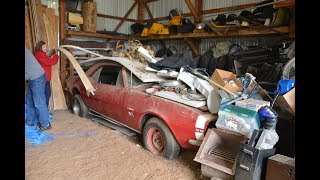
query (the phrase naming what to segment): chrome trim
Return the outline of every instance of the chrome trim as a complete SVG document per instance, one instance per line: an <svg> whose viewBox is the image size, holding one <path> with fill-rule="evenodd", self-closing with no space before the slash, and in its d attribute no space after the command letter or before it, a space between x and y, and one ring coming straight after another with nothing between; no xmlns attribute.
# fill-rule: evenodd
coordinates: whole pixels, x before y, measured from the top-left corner
<svg viewBox="0 0 320 180"><path fill-rule="evenodd" d="M123 126L136 132L140 134L140 132L128 126L116 121L116 120L113 119L100 113L95 111L91 109L89 109L89 114L93 115L94 116L102 118L114 124L121 126Z"/></svg>

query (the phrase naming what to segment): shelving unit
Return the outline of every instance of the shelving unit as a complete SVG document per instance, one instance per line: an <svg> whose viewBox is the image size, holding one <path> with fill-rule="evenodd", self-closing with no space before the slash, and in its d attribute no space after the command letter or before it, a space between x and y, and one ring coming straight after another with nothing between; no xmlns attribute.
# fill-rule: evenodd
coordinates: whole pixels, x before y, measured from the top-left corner
<svg viewBox="0 0 320 180"><path fill-rule="evenodd" d="M79 31L67 31L66 35L67 37L74 36L78 36L93 37L111 39L122 40L126 40L134 38L134 39L141 40L150 40L169 39L173 39L194 38L207 38L226 37L230 37L251 36L259 36L276 35L280 33L286 34L289 33L289 27L285 26L281 27L273 28L269 28L265 27L254 27L248 28L244 27L236 30L234 30L223 32L214 32L192 33L182 33L167 35L161 35L143 36L133 35L129 36L119 35L104 34L98 33L94 33Z"/></svg>
<svg viewBox="0 0 320 180"><path fill-rule="evenodd" d="M156 35L144 37L137 35L118 35L94 33L79 31L66 31L66 0L59 0L60 6L60 42L64 42L65 38L75 36L90 37L103 38L108 40L112 39L117 40L128 40L133 38L139 40L157 40L180 39L186 41L190 46L195 56L200 54L200 43L201 39L228 37L264 36L287 35L294 38L294 18L291 19L289 26L273 28L265 27L241 27L235 30L230 30L218 32L190 33L182 33L166 35ZM117 32L124 21L144 23L148 20L162 20L169 19L169 16L153 18L152 14L147 4L158 0L135 0L133 4L123 18L109 15L98 14L99 17L120 20L119 24L115 27L114 32ZM255 7L255 3L241 5L221 8L206 10L202 10L202 0L195 0L195 5L192 4L190 0L184 0L190 10L190 13L182 14L186 17L191 16L195 17L195 23L200 21L202 15L236 10L240 10L244 8ZM62 84L65 88L66 76L66 61L65 57L62 57L61 62L61 78ZM294 10L295 0L290 0L286 3L275 4L274 7L289 7ZM138 8L138 20L129 19L128 16L136 5ZM143 19L145 11L149 14L149 19Z"/></svg>

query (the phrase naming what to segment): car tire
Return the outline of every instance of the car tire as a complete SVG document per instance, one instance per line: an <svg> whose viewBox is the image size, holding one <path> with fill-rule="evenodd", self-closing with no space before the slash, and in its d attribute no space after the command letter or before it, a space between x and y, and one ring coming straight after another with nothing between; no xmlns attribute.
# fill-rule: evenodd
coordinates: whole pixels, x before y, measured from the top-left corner
<svg viewBox="0 0 320 180"><path fill-rule="evenodd" d="M149 119L145 126L143 130L143 140L145 148L154 154L163 156L168 159L174 159L178 157L180 151L180 147L172 133L165 123L158 118L156 117L152 117L154 118Z"/></svg>
<svg viewBox="0 0 320 180"><path fill-rule="evenodd" d="M86 118L88 115L88 111L89 111L87 107L84 103L80 95L81 94L76 94L74 97L72 108L74 114L79 116L82 117Z"/></svg>

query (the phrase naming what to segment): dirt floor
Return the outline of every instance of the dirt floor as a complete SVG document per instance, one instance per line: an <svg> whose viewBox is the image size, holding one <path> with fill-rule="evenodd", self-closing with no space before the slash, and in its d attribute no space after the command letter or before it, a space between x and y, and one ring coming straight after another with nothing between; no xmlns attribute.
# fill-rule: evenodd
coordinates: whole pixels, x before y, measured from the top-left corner
<svg viewBox="0 0 320 180"><path fill-rule="evenodd" d="M25 178L29 180L38 179L97 179L135 179L139 180L148 179L172 179L179 180L200 179L201 173L200 164L192 160L196 156L196 152L183 149L178 159L174 160L168 160L162 157L156 156L143 148L140 136L127 136L105 126L87 119L78 117L67 111L56 111L54 114L54 119L52 123L52 129L45 132L53 135L54 139L39 146L34 146L26 140L25 149Z"/></svg>

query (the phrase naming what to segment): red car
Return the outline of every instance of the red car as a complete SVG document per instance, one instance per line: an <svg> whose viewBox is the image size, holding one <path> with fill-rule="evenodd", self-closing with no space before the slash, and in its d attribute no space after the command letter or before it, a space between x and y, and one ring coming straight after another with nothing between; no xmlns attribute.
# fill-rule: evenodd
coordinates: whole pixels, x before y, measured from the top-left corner
<svg viewBox="0 0 320 180"><path fill-rule="evenodd" d="M178 156L181 148L196 150L198 149L202 141L208 125L217 118L208 111L202 110L146 93L146 89L152 87L155 83L144 83L132 73L124 66L117 62L109 60L95 63L85 72L96 91L92 94L88 95L82 82L78 76L68 79L67 83L67 87L73 98L73 103L72 108L74 113L82 117L86 117L89 113L103 118L117 124L124 126L142 134L145 148L155 154L164 156L169 159L173 159Z"/></svg>

